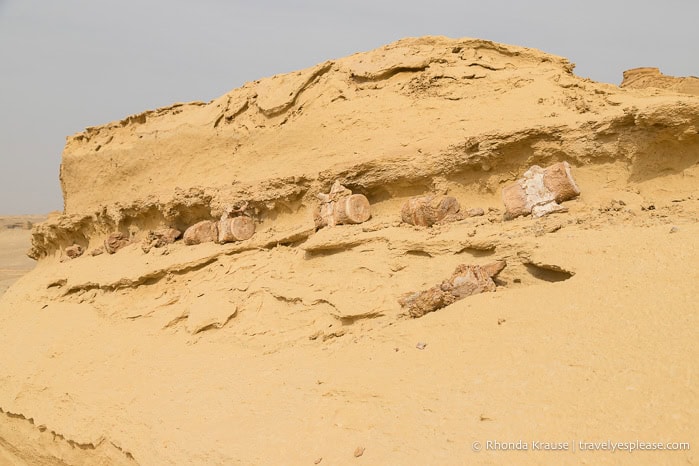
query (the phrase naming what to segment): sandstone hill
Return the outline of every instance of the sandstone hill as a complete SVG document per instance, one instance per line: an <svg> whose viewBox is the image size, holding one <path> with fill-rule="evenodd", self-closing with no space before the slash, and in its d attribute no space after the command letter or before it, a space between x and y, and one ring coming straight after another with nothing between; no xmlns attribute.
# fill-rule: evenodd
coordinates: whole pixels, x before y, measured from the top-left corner
<svg viewBox="0 0 699 466"><path fill-rule="evenodd" d="M658 68L648 67L643 68L637 68L625 71L623 75L622 88L644 89L645 88L655 88L696 95L699 95L699 78L691 76L689 77L675 77L662 74Z"/></svg>
<svg viewBox="0 0 699 466"><path fill-rule="evenodd" d="M473 452L473 441L602 441L688 442L697 438L699 347L696 339L699 247L699 97L662 90L621 88L576 77L568 60L535 50L479 40L426 37L401 40L376 50L322 63L309 69L250 82L209 103L186 103L139 114L68 137L60 171L66 209L34 228L30 255L40 262L0 298L0 458L11 464L79 465L256 464L460 464L485 463L634 464L697 463L695 450L639 452L629 456L607 452ZM582 193L563 212L504 221L501 191L534 164L542 166L567 161ZM416 319L407 315L398 300L407 292L427 289L450 277L459 264L483 266L494 261L507 264L495 278L496 291L471 296ZM140 243L154 229L170 227L181 231L197 222L214 219L245 202L256 224L255 236L239 243L186 245L181 241L145 252ZM329 192L335 181L370 200L369 222L316 230L314 214L319 194ZM465 209L483 209L483 214L425 228L401 222L401 205L413 195L453 195ZM136 241L115 253L66 259L69 246L95 251L115 232Z"/></svg>

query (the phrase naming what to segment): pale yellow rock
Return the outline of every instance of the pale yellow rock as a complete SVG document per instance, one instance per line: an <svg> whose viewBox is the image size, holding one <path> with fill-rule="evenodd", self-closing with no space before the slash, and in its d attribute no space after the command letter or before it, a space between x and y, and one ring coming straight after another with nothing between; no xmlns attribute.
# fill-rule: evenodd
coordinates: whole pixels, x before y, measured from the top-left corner
<svg viewBox="0 0 699 466"><path fill-rule="evenodd" d="M660 72L659 68L653 67L643 67L628 70L623 72L623 80L620 86L623 88L636 89L655 88L690 94L699 95L699 77L692 76L686 77L677 77L666 75Z"/></svg>
<svg viewBox="0 0 699 466"><path fill-rule="evenodd" d="M697 437L699 324L696 266L699 261L699 137L699 102L695 96L661 89L625 89L577 77L569 60L535 50L473 39L410 38L287 75L251 82L207 103L180 104L138 114L69 137L62 157L61 178L66 210L35 226L30 254L40 261L20 261L28 245L14 230L0 231L0 276L16 280L0 298L0 459L35 465L313 464L433 464L693 464L696 451L582 452L472 452L473 441L594 441L599 439L692 442ZM564 215L503 221L501 190L535 165L546 167L568 160L581 194ZM250 240L188 246L179 241L145 255L137 246L61 263L62 250L76 243L92 252L115 230L137 243L164 224L183 231L202 220L238 217L242 207L256 224ZM484 266L501 258L508 262L494 281L498 291L472 294L419 319L407 319L398 299L404 292L426 290L453 274L459 264ZM409 227L399 221L402 204L426 193L455 197L464 208L482 207L485 215L425 228ZM326 193L335 180L371 203L371 217L365 223L315 229L316 193ZM469 292L472 275L455 292ZM366 449L361 458L352 457L357 445Z"/></svg>

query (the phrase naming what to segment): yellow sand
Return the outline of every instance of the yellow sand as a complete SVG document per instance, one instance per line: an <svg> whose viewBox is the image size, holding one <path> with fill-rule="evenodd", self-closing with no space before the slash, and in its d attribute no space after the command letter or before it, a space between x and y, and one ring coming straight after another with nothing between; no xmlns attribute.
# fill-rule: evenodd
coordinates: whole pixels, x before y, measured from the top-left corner
<svg viewBox="0 0 699 466"><path fill-rule="evenodd" d="M655 90L626 90L577 78L566 60L536 51L475 40L430 37L403 41L306 70L251 83L212 102L161 109L81 133L68 140L61 170L67 210L35 228L32 253L40 263L0 297L0 463L49 465L314 464L695 464L699 429L698 376L699 218L699 97ZM535 163L543 165L567 159L583 195L564 204L569 212L503 222L500 190ZM226 205L245 200L256 210L257 234L241 244L184 246L181 242L145 254L138 243L151 227L181 227L219 215ZM402 293L428 288L449 277L458 264L484 264L497 259L508 261L496 291L470 297L416 320L406 317L397 300ZM312 216L317 192L325 192L336 179L372 201L372 219L366 223L314 231ZM453 194L464 208L483 207L486 215L428 229L400 223L400 206L409 196L422 193ZM691 442L690 451L580 451L580 442ZM489 442L575 442L563 452L486 450ZM133 235L137 242L112 255L89 255L115 229ZM64 249L76 242L89 252L66 262Z"/></svg>

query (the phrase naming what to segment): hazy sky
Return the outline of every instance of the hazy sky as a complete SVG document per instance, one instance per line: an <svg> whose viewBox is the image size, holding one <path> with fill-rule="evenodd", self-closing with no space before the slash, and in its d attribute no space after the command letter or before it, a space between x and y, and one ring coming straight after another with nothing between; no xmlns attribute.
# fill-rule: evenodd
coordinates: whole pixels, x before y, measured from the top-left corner
<svg viewBox="0 0 699 466"><path fill-rule="evenodd" d="M407 36L442 35L453 37L475 37L535 48L567 57L576 64L577 75L618 84L625 69L641 66L659 66L664 73L680 76L699 75L699 0L630 1L492 0L488 1L410 0L333 2L329 0L286 1L166 0L0 0L0 215L43 212L62 209L62 197L58 180L60 159L66 137L84 129L178 101L210 100L242 84L262 77L308 67L325 60L368 50Z"/></svg>

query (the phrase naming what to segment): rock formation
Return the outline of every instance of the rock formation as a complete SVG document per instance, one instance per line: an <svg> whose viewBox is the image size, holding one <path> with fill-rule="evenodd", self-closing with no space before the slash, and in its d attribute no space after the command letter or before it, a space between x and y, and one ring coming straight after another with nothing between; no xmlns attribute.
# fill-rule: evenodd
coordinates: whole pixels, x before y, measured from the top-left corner
<svg viewBox="0 0 699 466"><path fill-rule="evenodd" d="M366 449L361 459L373 464L435 464L447 458L474 458L468 433L531 432L531 439L611 438L623 431L648 440L658 433L679 441L695 437L697 396L692 369L698 359L696 265L698 258L699 98L666 90L621 88L577 77L569 60L530 49L474 39L427 37L402 40L372 51L328 61L308 69L253 81L208 103L177 104L88 129L68 138L60 167L65 210L34 226L31 254L40 263L0 297L0 464L8 456L17 464L73 465L266 464L347 464L358 445ZM534 166L549 167L568 161L582 194L560 214L504 222L502 191ZM452 196L470 216L429 228L408 227L401 220L401 207L413 197ZM186 232L183 239L146 254L137 246L164 227ZM692 452L670 452L643 452L651 464L692 463ZM64 250L74 244L108 253L61 262ZM484 266L498 259L508 262L499 274ZM612 464L619 458L598 452L593 461ZM449 305L425 318L407 319L405 313L418 315ZM0 272L13 267L0 250ZM540 171L529 172L553 193ZM520 458L533 464L544 461L541 455Z"/></svg>
<svg viewBox="0 0 699 466"><path fill-rule="evenodd" d="M699 95L699 77L689 76L691 77L676 77L662 74L658 68L652 67L644 67L627 70L623 74L623 80L620 86L623 88L636 89L655 88L696 95Z"/></svg>
<svg viewBox="0 0 699 466"><path fill-rule="evenodd" d="M293 205L312 209L315 194L335 178L360 189L370 198L381 190L434 180L439 177L470 179L478 175L486 189L500 189L501 174L523 166L566 160L575 165L618 160L621 154L633 177L649 164L660 164L657 170L678 170L690 163L692 151L678 148L696 145L697 102L689 97L679 106L676 98L657 96L640 101L632 91L575 77L569 60L533 50L474 39L453 40L437 37L402 40L373 51L319 64L310 69L251 82L208 103L182 104L134 115L119 122L89 128L67 140L60 171L66 211L35 229L32 257L43 257L72 244L72 238L134 225L145 231L153 221L183 230L202 219L219 217L229 199L247 198L258 211L262 222Z"/></svg>

